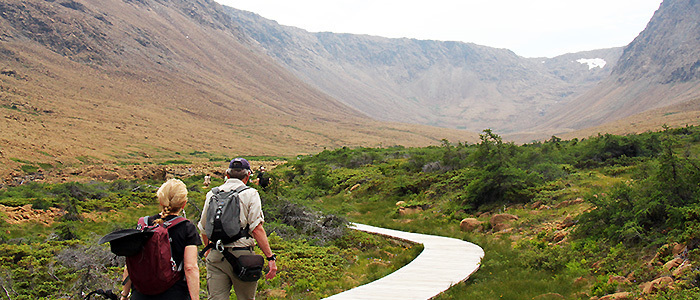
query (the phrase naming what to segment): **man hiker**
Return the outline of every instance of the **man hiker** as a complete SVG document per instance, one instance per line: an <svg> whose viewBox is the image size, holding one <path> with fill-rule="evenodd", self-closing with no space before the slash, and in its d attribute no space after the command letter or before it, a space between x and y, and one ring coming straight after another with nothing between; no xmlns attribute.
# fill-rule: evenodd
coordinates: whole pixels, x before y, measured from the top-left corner
<svg viewBox="0 0 700 300"><path fill-rule="evenodd" d="M272 252L266 233L263 227L264 217L261 206L261 200L257 190L248 187L238 194L240 205L240 225L245 236L230 243L223 244L219 249L210 249L206 254L207 286L210 300L229 300L232 285L238 300L254 299L257 286L257 281L250 282L241 280L238 276L234 274L233 267L225 257L224 251L230 252L236 257L253 254L253 248L257 242L268 262L269 272L264 276L268 279L272 279L276 275L277 269L275 260L276 256ZM224 184L218 187L218 191L225 192L233 191L243 187L248 183L252 172L248 161L243 158L235 158L230 162L229 167L226 171L226 180ZM210 240L206 233L207 213L209 206L209 201L217 187L208 192L198 227L200 231L204 245L208 245Z"/></svg>
<svg viewBox="0 0 700 300"><path fill-rule="evenodd" d="M266 173L266 168L263 166L261 166L258 171L256 175L256 182L262 189L266 191L269 184L269 178Z"/></svg>
<svg viewBox="0 0 700 300"><path fill-rule="evenodd" d="M204 180L203 185L204 188L208 188L211 183L211 176L208 174L204 176Z"/></svg>

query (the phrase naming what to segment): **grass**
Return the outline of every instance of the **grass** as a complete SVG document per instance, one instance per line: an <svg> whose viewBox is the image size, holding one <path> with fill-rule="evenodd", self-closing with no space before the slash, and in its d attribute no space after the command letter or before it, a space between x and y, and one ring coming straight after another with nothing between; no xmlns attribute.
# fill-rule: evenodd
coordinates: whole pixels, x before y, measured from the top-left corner
<svg viewBox="0 0 700 300"><path fill-rule="evenodd" d="M486 253L479 270L475 273L465 282L456 285L434 299L440 300L473 299L534 299L551 299L546 295L551 295L552 299L558 299L555 294L561 295L565 299L579 299L578 293L582 288L581 284L574 284L575 277L565 274L553 274L549 272L530 269L522 266L521 262L523 253L512 248L510 240L506 236L499 238L474 237L473 241L482 247Z"/></svg>
<svg viewBox="0 0 700 300"><path fill-rule="evenodd" d="M34 165L23 165L19 168L25 173L35 173L38 171L39 167Z"/></svg>
<svg viewBox="0 0 700 300"><path fill-rule="evenodd" d="M542 231L544 224L561 221L568 215L574 216L589 208L589 204L583 203L560 208L534 212L528 207L523 208L507 207L507 212L521 217L512 224L517 230L507 234L477 233L467 234L459 229L459 221L468 215L461 213L446 213L453 210L452 195L441 195L438 189L427 188L424 194L408 195L400 197L387 196L390 185L383 186L377 191L374 183L368 182L351 192L345 186L354 185L356 177L371 181L374 173L339 169L330 176L338 175L343 183L338 194L305 200L310 205L329 213L344 215L351 221L385 228L451 237L466 240L481 246L486 254L481 267L468 281L455 285L435 299L560 299L588 299L595 279L591 277L591 270L575 261L567 264L567 256L574 251L565 247L560 250L545 244L543 251L539 252L537 246L530 246L532 239L544 238L554 232ZM617 183L629 180L630 168L621 167L616 169L595 170L572 174L567 179L552 183L538 198L552 207L563 201L590 197ZM398 215L397 200L411 201L418 200L431 204L427 210L409 215ZM488 219L482 219L488 226ZM544 266L539 265L541 259ZM585 279L577 281L580 277Z"/></svg>

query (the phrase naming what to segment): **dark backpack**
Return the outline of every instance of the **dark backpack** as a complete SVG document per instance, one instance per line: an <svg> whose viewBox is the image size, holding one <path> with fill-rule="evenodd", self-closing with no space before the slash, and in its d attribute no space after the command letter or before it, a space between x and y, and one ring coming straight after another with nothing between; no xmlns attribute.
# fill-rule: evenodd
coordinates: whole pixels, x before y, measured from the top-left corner
<svg viewBox="0 0 700 300"><path fill-rule="evenodd" d="M263 189L269 185L269 178L265 172L261 172L258 174L259 184Z"/></svg>
<svg viewBox="0 0 700 300"><path fill-rule="evenodd" d="M135 255L126 257L126 263L130 279L135 289L141 293L147 295L156 295L164 292L172 286L178 281L182 279L184 275L182 263L178 266L173 259L171 250L170 237L167 229L188 219L179 216L171 220L164 222L162 225L156 224L152 226L148 226L148 217L143 217L139 218L137 229L147 232L152 232L153 234L144 244L142 249Z"/></svg>
<svg viewBox="0 0 700 300"><path fill-rule="evenodd" d="M208 250L215 247L223 252L223 244L227 244L235 241L241 238L250 236L248 226L244 227L240 227L240 203L239 194L250 187L244 185L234 190L228 191L221 191L218 187L212 189L212 195L208 201L208 208L205 215L205 233L210 242L200 253L200 257Z"/></svg>

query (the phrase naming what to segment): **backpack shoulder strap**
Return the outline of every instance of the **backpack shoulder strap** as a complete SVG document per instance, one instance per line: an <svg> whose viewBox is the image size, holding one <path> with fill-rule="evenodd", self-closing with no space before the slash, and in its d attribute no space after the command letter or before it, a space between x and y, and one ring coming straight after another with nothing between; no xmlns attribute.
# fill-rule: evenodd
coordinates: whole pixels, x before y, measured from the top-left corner
<svg viewBox="0 0 700 300"><path fill-rule="evenodd" d="M140 217L137 224L137 229L140 230L141 230L148 226L148 224L149 216L143 216L145 217Z"/></svg>
<svg viewBox="0 0 700 300"><path fill-rule="evenodd" d="M235 190L236 194L238 194L245 190L250 189L250 187L246 185L243 185L241 186L236 189Z"/></svg>
<svg viewBox="0 0 700 300"><path fill-rule="evenodd" d="M187 219L181 216L177 216L169 221L164 222L163 224L165 228L170 228L168 227L174 226L182 222L187 221Z"/></svg>

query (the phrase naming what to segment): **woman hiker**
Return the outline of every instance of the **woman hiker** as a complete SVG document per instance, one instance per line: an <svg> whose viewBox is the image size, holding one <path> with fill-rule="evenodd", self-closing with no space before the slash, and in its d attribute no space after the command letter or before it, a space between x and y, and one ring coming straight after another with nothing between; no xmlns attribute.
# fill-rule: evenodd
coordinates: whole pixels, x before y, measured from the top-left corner
<svg viewBox="0 0 700 300"><path fill-rule="evenodd" d="M128 299L131 290L131 300L162 300L199 299L200 286L199 271L197 260L198 246L202 244L196 228L190 221L186 220L167 228L170 239L172 258L177 266L184 266L180 272L184 272L183 279L178 281L162 293L155 295L146 295L133 288L130 280L126 279L130 271L125 267L124 274L125 282L121 294L121 300ZM186 205L188 192L185 184L177 179L169 179L158 189L157 194L161 212L147 218L148 226L165 223L177 218Z"/></svg>

